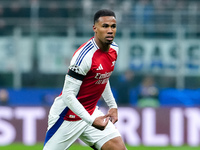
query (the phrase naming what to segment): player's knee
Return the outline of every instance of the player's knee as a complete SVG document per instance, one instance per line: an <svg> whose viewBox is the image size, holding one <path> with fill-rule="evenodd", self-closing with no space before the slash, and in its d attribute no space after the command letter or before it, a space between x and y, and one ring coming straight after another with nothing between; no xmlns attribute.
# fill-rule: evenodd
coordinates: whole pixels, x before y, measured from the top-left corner
<svg viewBox="0 0 200 150"><path fill-rule="evenodd" d="M122 141L118 143L114 143L115 148L113 149L116 150L127 150L124 143Z"/></svg>
<svg viewBox="0 0 200 150"><path fill-rule="evenodd" d="M114 138L108 141L102 146L101 150L127 150L123 141L121 138L122 137L117 137L115 138Z"/></svg>

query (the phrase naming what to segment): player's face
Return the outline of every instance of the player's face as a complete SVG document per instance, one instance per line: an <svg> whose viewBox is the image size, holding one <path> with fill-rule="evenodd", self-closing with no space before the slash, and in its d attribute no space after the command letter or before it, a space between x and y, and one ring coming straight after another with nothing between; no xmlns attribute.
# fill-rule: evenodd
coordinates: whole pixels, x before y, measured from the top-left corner
<svg viewBox="0 0 200 150"><path fill-rule="evenodd" d="M95 36L99 42L103 43L104 44L111 44L113 42L116 32L116 20L114 16L103 16L98 19L98 22L95 23L93 27L94 33L95 31Z"/></svg>

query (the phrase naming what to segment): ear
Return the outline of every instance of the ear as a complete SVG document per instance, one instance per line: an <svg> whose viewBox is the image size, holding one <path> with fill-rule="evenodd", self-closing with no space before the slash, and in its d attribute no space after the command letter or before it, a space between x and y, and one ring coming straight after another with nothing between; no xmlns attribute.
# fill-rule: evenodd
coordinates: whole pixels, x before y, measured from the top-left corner
<svg viewBox="0 0 200 150"><path fill-rule="evenodd" d="M96 32L96 27L97 26L93 25L93 31Z"/></svg>

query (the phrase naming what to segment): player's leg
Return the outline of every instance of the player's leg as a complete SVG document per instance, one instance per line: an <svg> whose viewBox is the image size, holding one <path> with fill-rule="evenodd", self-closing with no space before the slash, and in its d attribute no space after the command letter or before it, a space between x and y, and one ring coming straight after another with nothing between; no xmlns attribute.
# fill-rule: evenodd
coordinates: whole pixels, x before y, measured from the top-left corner
<svg viewBox="0 0 200 150"><path fill-rule="evenodd" d="M106 142L101 148L101 150L127 150L121 137L116 137Z"/></svg>
<svg viewBox="0 0 200 150"><path fill-rule="evenodd" d="M81 133L80 139L90 146L95 149L101 150L103 147L103 150L108 150L112 149L117 150L126 150L124 143L119 132L113 124L113 123L109 121L108 125L106 127L103 131L97 129L92 126L88 126L82 134ZM100 110L96 109L95 108L95 112L93 114L95 117L104 115Z"/></svg>
<svg viewBox="0 0 200 150"><path fill-rule="evenodd" d="M65 114L67 113L68 109L65 105L61 97L60 96L56 98L50 110L48 118L48 128L44 144L44 149L42 150L64 150L71 146L71 145L80 135L87 126L87 123L83 121L65 121L64 118Z"/></svg>
<svg viewBox="0 0 200 150"><path fill-rule="evenodd" d="M82 121L78 121L72 122L68 121L64 121L58 128L58 124L56 124L50 128L47 132L46 136L43 150L65 150L69 148L78 138L84 130L86 127L87 125L88 124Z"/></svg>

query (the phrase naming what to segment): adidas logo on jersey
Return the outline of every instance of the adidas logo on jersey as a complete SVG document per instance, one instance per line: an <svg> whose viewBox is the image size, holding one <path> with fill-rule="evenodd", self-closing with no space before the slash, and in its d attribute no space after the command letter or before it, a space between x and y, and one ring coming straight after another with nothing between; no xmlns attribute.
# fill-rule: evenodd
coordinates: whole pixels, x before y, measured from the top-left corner
<svg viewBox="0 0 200 150"><path fill-rule="evenodd" d="M101 64L100 64L98 68L95 70L103 70L103 68Z"/></svg>

